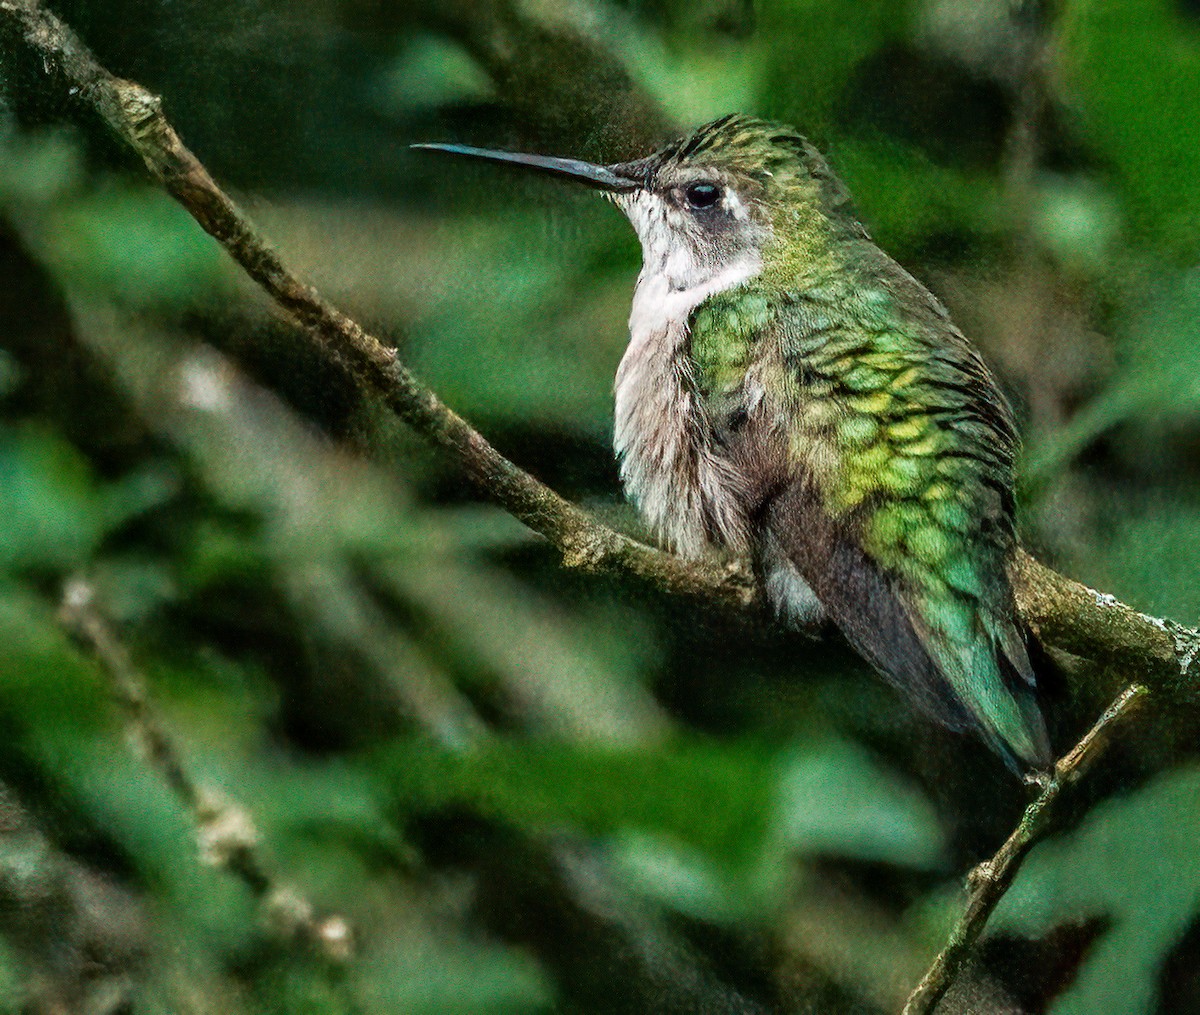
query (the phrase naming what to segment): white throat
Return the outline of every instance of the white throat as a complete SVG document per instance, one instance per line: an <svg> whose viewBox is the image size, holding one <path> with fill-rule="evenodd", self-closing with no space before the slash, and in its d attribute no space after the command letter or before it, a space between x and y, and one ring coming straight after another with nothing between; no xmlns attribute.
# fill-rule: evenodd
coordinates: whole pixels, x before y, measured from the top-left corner
<svg viewBox="0 0 1200 1015"><path fill-rule="evenodd" d="M682 215L656 196L640 193L619 201L635 229L643 249L643 264L634 297L630 321L631 342L635 344L664 329L683 328L695 307L713 294L735 287L758 274L762 266L759 244L754 244L730 257L721 257L714 251L705 256L696 245L688 241L675 219ZM725 200L735 218L745 219L746 210L734 193L729 190Z"/></svg>
<svg viewBox="0 0 1200 1015"><path fill-rule="evenodd" d="M683 341L687 334L687 323L694 309L710 296L735 287L757 275L761 270L761 259L754 253L728 265L719 272L689 286L681 286L669 270L652 270L649 263L644 264L635 289L629 322L631 346L659 340L655 336L669 336L675 344Z"/></svg>
<svg viewBox="0 0 1200 1015"><path fill-rule="evenodd" d="M709 427L693 386L690 360L687 354L688 322L694 309L708 297L746 282L762 270L757 245L721 264L709 264L673 231L666 217L672 213L659 201L633 199L623 203L643 245L643 263L632 305L629 345L617 372L614 441L626 490L657 535L681 555L696 556L714 541L738 553L747 550L748 526L741 503L742 482L730 465L710 448Z"/></svg>

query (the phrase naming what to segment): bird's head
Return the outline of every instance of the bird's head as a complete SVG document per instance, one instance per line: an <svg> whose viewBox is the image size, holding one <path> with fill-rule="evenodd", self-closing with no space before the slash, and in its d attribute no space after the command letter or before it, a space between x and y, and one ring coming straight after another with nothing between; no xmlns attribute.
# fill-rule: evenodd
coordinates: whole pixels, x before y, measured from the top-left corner
<svg viewBox="0 0 1200 1015"><path fill-rule="evenodd" d="M747 116L729 115L705 125L676 142L642 159L604 166L575 160L451 145L420 145L415 147L516 165L570 179L601 191L627 214L642 243L646 272L662 274L672 289L684 290L703 285L733 269L761 266L778 258L794 259L798 247L815 256L841 232L863 233L851 212L848 194L817 150L789 127Z"/></svg>

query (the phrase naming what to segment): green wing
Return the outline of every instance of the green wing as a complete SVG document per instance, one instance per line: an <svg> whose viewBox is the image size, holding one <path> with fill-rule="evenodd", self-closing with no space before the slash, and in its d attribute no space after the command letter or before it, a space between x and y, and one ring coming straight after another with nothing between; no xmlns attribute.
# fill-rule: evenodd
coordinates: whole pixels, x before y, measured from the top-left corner
<svg viewBox="0 0 1200 1015"><path fill-rule="evenodd" d="M1034 679L1004 567L1014 548L1011 489L1016 440L1009 411L988 370L928 293L897 267L890 286L837 294L807 293L774 300L744 290L724 294L703 307L693 321L692 350L698 389L718 438L757 477L765 528L852 644L888 678L912 694L925 709L953 727L974 726L1007 758L1042 767L1051 760L1044 724L1033 695Z"/></svg>

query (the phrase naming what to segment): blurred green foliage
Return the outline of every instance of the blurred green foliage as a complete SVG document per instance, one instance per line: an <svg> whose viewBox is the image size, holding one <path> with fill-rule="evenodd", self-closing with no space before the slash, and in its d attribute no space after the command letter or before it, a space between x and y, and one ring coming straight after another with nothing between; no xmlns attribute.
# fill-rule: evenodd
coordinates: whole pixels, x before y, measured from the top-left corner
<svg viewBox="0 0 1200 1015"><path fill-rule="evenodd" d="M897 1011L957 915L962 872L993 851L1019 814L1025 795L980 745L926 725L841 648L663 598L640 586L567 575L518 524L471 500L457 475L356 393L80 108L16 51L0 50L0 1012L200 1012ZM1068 572L1149 611L1188 623L1200 612L1200 355L1196 258L1200 218L1200 17L1194 4L1067 1L1053 5L937 0L537 4L503 0L375 6L353 0L63 3L55 5L113 70L157 89L186 139L306 278L401 350L420 375L518 462L616 524L635 530L609 454L610 392L639 256L633 236L611 207L546 183L412 156L409 141L438 138L611 158L734 107L788 119L828 150L879 242L938 290L1013 391L1029 447L1022 520L1028 541ZM998 1010L1102 1014L1198 1012L1195 739L1182 723L1102 777L1076 828L1035 850L965 986ZM349 961L329 964L271 925L247 888L205 859L189 815L131 743L98 664L66 635L56 611L65 582L85 576L127 646L195 781L246 807L277 880L355 928Z"/></svg>

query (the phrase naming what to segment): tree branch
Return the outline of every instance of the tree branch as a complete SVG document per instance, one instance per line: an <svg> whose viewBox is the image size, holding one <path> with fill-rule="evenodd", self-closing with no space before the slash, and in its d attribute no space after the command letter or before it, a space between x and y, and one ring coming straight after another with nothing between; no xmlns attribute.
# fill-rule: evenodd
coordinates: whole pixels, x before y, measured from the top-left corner
<svg viewBox="0 0 1200 1015"><path fill-rule="evenodd" d="M974 869L968 879L968 901L946 944L907 1001L902 1015L928 1015L933 1012L967 959L974 944L982 933L993 911L1009 888L1029 851L1051 830L1057 817L1055 805L1064 789L1077 780L1106 748L1118 724L1138 708L1149 692L1143 685L1135 684L1126 688L1076 746L1058 762L1035 800L1029 805L1017 827L992 858Z"/></svg>
<svg viewBox="0 0 1200 1015"><path fill-rule="evenodd" d="M1200 663L1200 631L1138 612L1108 594L1097 592L1044 566L1022 550L1017 552L1009 570L1018 609L1027 625L1044 646L1096 662L1115 673L1139 672L1143 683L1161 699L1195 706L1200 700ZM1111 693L1122 685L1115 684Z"/></svg>
<svg viewBox="0 0 1200 1015"><path fill-rule="evenodd" d="M103 68L69 28L33 0L0 0L0 32L20 39L37 54L45 68L100 114L109 127L142 158L151 174L283 309L310 331L331 355L347 365L362 384L380 395L396 415L453 458L478 491L550 541L562 553L564 565L598 573L633 573L671 592L703 598L727 606L746 606L755 598L751 584L741 569L702 563L689 564L596 523L592 518L506 459L397 360L396 350L380 341L294 276L181 140L162 113L161 100L139 84L118 78Z"/></svg>
<svg viewBox="0 0 1200 1015"><path fill-rule="evenodd" d="M319 917L311 903L291 888L281 884L265 866L259 852L259 834L247 810L195 782L187 770L180 753L146 691L145 682L132 663L128 653L96 605L94 592L85 580L77 577L66 583L60 611L60 621L86 645L98 661L112 693L149 762L193 819L201 857L210 864L228 871L244 883L261 905L269 926L284 940L301 940L329 961L343 962L351 956L352 936L348 923L338 915Z"/></svg>
<svg viewBox="0 0 1200 1015"><path fill-rule="evenodd" d="M304 325L330 355L348 365L361 384L381 397L395 414L451 458L479 493L546 538L561 554L564 566L598 574L634 575L668 592L697 598L722 608L746 608L761 598L743 567L684 561L606 527L505 458L397 360L396 350L376 338L293 275L180 139L163 114L160 99L138 84L118 78L103 68L71 30L34 0L0 0L0 37L31 49L52 79L101 115L110 128L142 158L150 172L282 308ZM1141 614L1060 575L1020 552L1010 568L1019 609L1029 626L1046 645L1143 674L1148 685L1172 695L1196 696L1200 634Z"/></svg>

